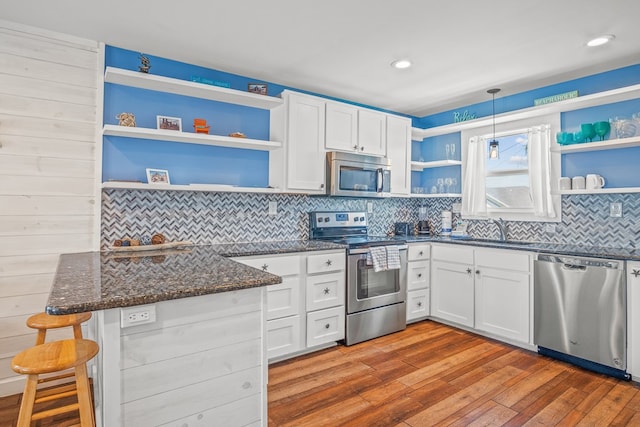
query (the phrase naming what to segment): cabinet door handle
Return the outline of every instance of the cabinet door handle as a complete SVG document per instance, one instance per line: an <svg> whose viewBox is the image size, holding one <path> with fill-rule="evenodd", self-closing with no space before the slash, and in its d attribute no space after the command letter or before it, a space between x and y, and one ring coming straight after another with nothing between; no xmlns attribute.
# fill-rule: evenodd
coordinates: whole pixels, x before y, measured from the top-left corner
<svg viewBox="0 0 640 427"><path fill-rule="evenodd" d="M480 270L476 270L475 274L476 273L478 275L480 275Z"/></svg>
<svg viewBox="0 0 640 427"><path fill-rule="evenodd" d="M358 145L354 145L353 147L355 151L356 150L358 149Z"/></svg>
<svg viewBox="0 0 640 427"><path fill-rule="evenodd" d="M331 266L332 264L332 260L327 260L326 263L327 266Z"/></svg>
<svg viewBox="0 0 640 427"><path fill-rule="evenodd" d="M467 272L468 275L471 275L472 274L472 270L471 268L467 268L466 272Z"/></svg>
<svg viewBox="0 0 640 427"><path fill-rule="evenodd" d="M262 268L262 270L266 272L268 270L268 266L265 262L265 264L263 264L261 268Z"/></svg>
<svg viewBox="0 0 640 427"><path fill-rule="evenodd" d="M422 307L423 303L421 301L417 303L417 305L419 308Z"/></svg>
<svg viewBox="0 0 640 427"><path fill-rule="evenodd" d="M363 146L361 146L360 149L362 151L364 151L365 147Z"/></svg>
<svg viewBox="0 0 640 427"><path fill-rule="evenodd" d="M420 278L422 277L422 273L418 273L417 277L418 275L418 278Z"/></svg>
<svg viewBox="0 0 640 427"><path fill-rule="evenodd" d="M640 276L640 270L634 269L633 269L631 273L635 278L636 276L636 278Z"/></svg>
<svg viewBox="0 0 640 427"><path fill-rule="evenodd" d="M327 286L327 288L325 288L323 292L324 292L325 296L326 295L330 294L330 290Z"/></svg>
<svg viewBox="0 0 640 427"><path fill-rule="evenodd" d="M324 189L325 185L323 184L321 184L320 187L320 189Z"/></svg>

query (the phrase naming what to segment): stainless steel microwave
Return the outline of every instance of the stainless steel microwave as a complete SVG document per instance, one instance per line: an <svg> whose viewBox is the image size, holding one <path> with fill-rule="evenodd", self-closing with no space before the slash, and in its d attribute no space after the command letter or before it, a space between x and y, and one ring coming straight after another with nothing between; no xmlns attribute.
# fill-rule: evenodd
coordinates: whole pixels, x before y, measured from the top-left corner
<svg viewBox="0 0 640 427"><path fill-rule="evenodd" d="M356 154L336 152L328 152L327 157L327 190L329 195L336 196L365 197L390 197L391 164L389 159L385 158Z"/></svg>

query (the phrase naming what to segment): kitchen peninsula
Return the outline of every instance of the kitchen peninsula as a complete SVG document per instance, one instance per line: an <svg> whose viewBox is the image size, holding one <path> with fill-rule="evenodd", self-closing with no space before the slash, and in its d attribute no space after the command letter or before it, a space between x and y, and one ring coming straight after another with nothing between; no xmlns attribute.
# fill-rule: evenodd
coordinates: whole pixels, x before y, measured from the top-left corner
<svg viewBox="0 0 640 427"><path fill-rule="evenodd" d="M290 241L185 247L179 250L131 252L93 252L61 255L46 309L50 314L63 314L87 311L95 312L95 338L101 347L93 372L97 425L110 426L139 425L214 425L216 420L226 420L228 425L266 425L266 388L267 368L265 344L266 285L281 283L281 277L241 264L226 257L232 256L342 249L339 245L319 242Z"/></svg>

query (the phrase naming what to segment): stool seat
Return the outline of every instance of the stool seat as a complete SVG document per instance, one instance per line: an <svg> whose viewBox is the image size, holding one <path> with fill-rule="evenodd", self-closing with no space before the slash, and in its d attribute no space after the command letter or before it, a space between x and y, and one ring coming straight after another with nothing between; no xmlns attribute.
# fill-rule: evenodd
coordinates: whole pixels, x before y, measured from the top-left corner
<svg viewBox="0 0 640 427"><path fill-rule="evenodd" d="M78 325L90 319L92 315L91 312L86 312L74 314L62 315L50 315L44 312L33 315L27 319L26 323L28 327L35 329L52 329Z"/></svg>
<svg viewBox="0 0 640 427"><path fill-rule="evenodd" d="M27 319L26 324L30 328L39 330L36 339L36 345L43 344L46 338L46 331L49 329L54 329L66 327L73 327L74 339L83 339L81 325L82 323L90 319L92 315L91 312L87 312L64 315L50 315L43 312L31 316Z"/></svg>
<svg viewBox="0 0 640 427"><path fill-rule="evenodd" d="M89 340L83 340L67 339L69 340L56 341L35 346L23 351L14 357L12 361L12 369L16 372L22 374L42 374L56 372L72 368L81 364L84 364L98 353L99 348L96 342Z"/></svg>

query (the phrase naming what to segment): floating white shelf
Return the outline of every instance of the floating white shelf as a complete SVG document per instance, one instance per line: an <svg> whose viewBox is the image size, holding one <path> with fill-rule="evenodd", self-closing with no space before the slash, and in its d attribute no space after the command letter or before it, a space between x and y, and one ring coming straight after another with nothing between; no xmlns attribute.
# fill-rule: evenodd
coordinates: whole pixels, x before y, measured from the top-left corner
<svg viewBox="0 0 640 427"><path fill-rule="evenodd" d="M530 118L544 115L554 113L566 112L599 105L612 103L635 99L640 97L640 84L630 86L578 97L545 105L531 107L501 114L495 116L495 123L497 124ZM436 127L426 129L412 128L412 140L421 141L427 137L442 135L458 132L468 129L491 125L493 121L492 115L482 118Z"/></svg>
<svg viewBox="0 0 640 427"><path fill-rule="evenodd" d="M603 194L617 194L636 193L640 193L640 187L622 187L620 188L606 188L596 189L574 190L561 190L559 194L566 195L570 195Z"/></svg>
<svg viewBox="0 0 640 427"><path fill-rule="evenodd" d="M413 193L412 192L411 197L418 198L457 198L462 197L462 194L456 193L445 193L423 194L419 194Z"/></svg>
<svg viewBox="0 0 640 427"><path fill-rule="evenodd" d="M102 188L109 189L127 189L150 190L177 191L189 191L212 192L231 192L254 193L280 193L279 189L273 188L251 187L241 187L229 185L215 184L196 184L184 185L162 184L152 184L137 182L108 181L102 184Z"/></svg>
<svg viewBox="0 0 640 427"><path fill-rule="evenodd" d="M252 93L248 92L183 80L111 67L107 67L105 71L105 82L174 94L223 102L257 108L269 110L283 104L283 100L280 98Z"/></svg>
<svg viewBox="0 0 640 427"><path fill-rule="evenodd" d="M412 161L411 166L412 171L421 171L425 169L452 166L461 165L463 162L456 160L441 160L437 161L426 162Z"/></svg>
<svg viewBox="0 0 640 427"><path fill-rule="evenodd" d="M197 144L266 151L276 149L282 147L281 143L276 142L234 137L192 133L176 131L146 128L130 127L115 125L104 125L103 132L103 136L114 136L145 139Z"/></svg>
<svg viewBox="0 0 640 427"><path fill-rule="evenodd" d="M564 154L584 152L604 150L628 148L640 146L640 136L634 137L593 142L565 145L561 146L560 151Z"/></svg>

